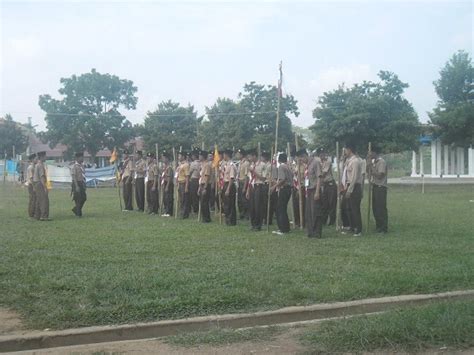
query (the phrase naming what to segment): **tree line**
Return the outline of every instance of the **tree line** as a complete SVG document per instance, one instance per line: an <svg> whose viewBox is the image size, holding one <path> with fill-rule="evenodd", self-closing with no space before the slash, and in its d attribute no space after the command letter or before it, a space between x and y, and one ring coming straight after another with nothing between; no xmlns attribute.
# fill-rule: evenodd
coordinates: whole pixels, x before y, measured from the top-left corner
<svg viewBox="0 0 474 355"><path fill-rule="evenodd" d="M274 141L277 100L277 86L248 82L237 95L237 99L219 98L200 115L192 104L185 105L169 100L161 101L154 110L147 112L142 124L132 125L122 111L135 109L138 101L137 88L132 81L108 74L102 74L93 69L89 73L60 79L59 100L47 94L39 96L39 106L44 112L47 129L40 137L52 147L59 143L65 144L68 148L66 155L71 156L74 151L88 151L93 157L103 148L122 148L128 140L137 136L143 136L147 149L154 150L155 143L159 143L161 149L201 147L202 143L208 149L216 144L223 148L252 148L260 142L262 149L269 150ZM325 93L318 98L313 113L314 123L310 128L314 138L307 141L298 133L299 146L312 148L322 146L333 151L335 141L346 142L351 139L363 151L368 142L379 145L386 152L397 152L416 149L422 129L416 112L404 94L409 85L391 71L379 71L377 82L365 81L349 87L342 84L336 89ZM435 136L441 138L443 142L464 147L474 144L474 103L473 68L471 58L466 51L458 51L447 62L441 70L439 79L433 83L440 101L429 115ZM279 129L279 149L284 150L287 142L294 142L296 127L292 127L291 115L299 116L298 101L288 93L281 98ZM12 145L16 144L18 153L26 148L24 139L14 139L22 132L15 131L13 118L9 115L0 127L0 149L11 155Z"/></svg>

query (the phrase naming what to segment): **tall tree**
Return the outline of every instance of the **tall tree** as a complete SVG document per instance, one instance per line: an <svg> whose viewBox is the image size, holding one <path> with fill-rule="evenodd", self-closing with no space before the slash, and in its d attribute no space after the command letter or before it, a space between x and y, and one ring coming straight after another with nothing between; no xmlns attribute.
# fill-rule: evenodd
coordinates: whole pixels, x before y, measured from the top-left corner
<svg viewBox="0 0 474 355"><path fill-rule="evenodd" d="M277 102L277 87L269 85L265 86L252 82L244 85L243 92L239 93L237 101L226 98L220 98L211 107L207 107L206 111L208 120L204 121L201 128L203 139L208 146L218 142L220 147L236 147L249 148L256 147L259 141L263 149L269 150L274 142ZM293 142L294 138L289 114L299 115L297 102L292 95L285 95L281 101L281 106L279 128L279 149L285 149L287 142Z"/></svg>
<svg viewBox="0 0 474 355"><path fill-rule="evenodd" d="M198 122L197 114L193 106L189 105L185 107L177 103L170 100L159 103L157 109L151 112L148 112L145 118L144 125L143 136L147 149L154 151L155 144L159 143L162 149L170 150L174 147L179 149L180 145L184 149L189 149L196 143Z"/></svg>
<svg viewBox="0 0 474 355"><path fill-rule="evenodd" d="M419 123L417 115L409 101L403 97L404 90L408 87L408 83L403 83L396 74L386 71L380 71L378 75L381 81L376 83L365 81L350 88L341 85L335 90L323 94L318 100L318 105L313 112L313 117L317 120L311 128L315 134L315 145L322 146L333 151L336 141L344 142L353 141L358 147L359 151L365 152L368 142L379 145L387 152L397 152L416 148L419 131Z"/></svg>
<svg viewBox="0 0 474 355"><path fill-rule="evenodd" d="M431 122L437 126L436 135L440 137L445 144L455 144L462 147L467 147L474 144L474 86L473 82L474 74L474 70L471 59L468 53L464 51L457 51L450 59L440 71L440 78L434 82L435 90L439 98L438 105L430 115Z"/></svg>
<svg viewBox="0 0 474 355"><path fill-rule="evenodd" d="M90 73L86 73L79 76L74 75L69 78L60 78L61 87L58 92L64 97L58 101L47 94L39 96L39 105L46 113L47 132L45 137L53 147L60 142L68 147L68 156L74 151L81 151L86 150L94 157L99 150L105 148L113 149L114 146L120 147L133 136L133 128L130 122L120 113L119 109L123 108L128 110L135 109L138 99L135 95L137 89L130 80L121 79L115 75L101 74L93 68Z"/></svg>
<svg viewBox="0 0 474 355"><path fill-rule="evenodd" d="M15 146L15 154L23 153L26 149L28 142L28 138L24 133L20 125L14 121L12 116L9 114L4 115L6 120L0 121L0 152L2 159L6 153L7 158L13 158L13 146Z"/></svg>

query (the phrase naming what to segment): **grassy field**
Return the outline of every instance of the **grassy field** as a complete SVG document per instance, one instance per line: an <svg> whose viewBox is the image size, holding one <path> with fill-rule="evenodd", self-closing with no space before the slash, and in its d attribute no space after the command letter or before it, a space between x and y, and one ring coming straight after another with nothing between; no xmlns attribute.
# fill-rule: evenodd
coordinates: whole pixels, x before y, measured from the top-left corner
<svg viewBox="0 0 474 355"><path fill-rule="evenodd" d="M408 308L390 311L383 314L356 317L343 320L338 320L325 322L320 325L311 327L305 330L301 337L302 342L316 353L335 353L376 351L391 352L412 352L425 350L454 349L468 349L474 347L474 301L458 301L437 303L415 308Z"/></svg>
<svg viewBox="0 0 474 355"><path fill-rule="evenodd" d="M26 218L27 190L7 184L0 187L0 306L15 310L23 316L27 326L34 328L60 328L177 318L199 315L273 309L284 306L392 295L453 290L474 288L473 227L474 195L472 186L430 186L424 196L419 193L419 187L392 187L389 193L389 234L383 238L373 233L358 239L339 235L332 229L325 229L323 240L305 238L304 232L295 232L286 237L250 231L246 222L234 227L222 226L215 222L207 225L191 220L182 221L133 213L122 213L119 209L116 189L89 189L83 219L76 219L71 212L72 204L67 190L54 190L50 193L52 222L36 222Z"/></svg>

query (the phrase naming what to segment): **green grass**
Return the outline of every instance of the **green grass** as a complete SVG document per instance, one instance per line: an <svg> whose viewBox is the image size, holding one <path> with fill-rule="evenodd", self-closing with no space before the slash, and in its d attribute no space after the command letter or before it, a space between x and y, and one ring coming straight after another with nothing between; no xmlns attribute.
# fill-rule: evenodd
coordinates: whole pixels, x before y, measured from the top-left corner
<svg viewBox="0 0 474 355"><path fill-rule="evenodd" d="M277 335L281 334L283 330L277 327L267 327L263 328L239 329L216 329L205 332L195 332L166 337L162 339L166 343L177 346L190 347L194 347L199 345L220 346L237 343L246 342L250 342L269 341L274 340Z"/></svg>
<svg viewBox="0 0 474 355"><path fill-rule="evenodd" d="M311 327L304 331L301 337L302 342L312 350L317 353L364 352L377 350L391 352L415 352L429 349L434 350L444 347L452 349L467 349L474 346L474 301L458 301L437 303L419 307L396 310L381 314L355 317L343 320L327 321L316 327Z"/></svg>
<svg viewBox="0 0 474 355"><path fill-rule="evenodd" d="M26 218L27 190L6 185L0 188L0 306L18 311L30 328L62 328L179 318L191 316L274 309L285 306L393 295L443 291L474 288L473 227L473 186L430 186L424 196L419 193L419 187L392 187L389 192L389 234L385 237L367 235L361 238L345 237L337 234L332 228L324 230L324 239L308 239L303 232L295 232L286 237L250 232L246 222L230 228L215 222L205 225L192 220L181 221L135 213L122 213L119 209L116 189L89 189L83 219L77 219L72 215L69 191L56 189L50 194L52 222L36 222Z"/></svg>

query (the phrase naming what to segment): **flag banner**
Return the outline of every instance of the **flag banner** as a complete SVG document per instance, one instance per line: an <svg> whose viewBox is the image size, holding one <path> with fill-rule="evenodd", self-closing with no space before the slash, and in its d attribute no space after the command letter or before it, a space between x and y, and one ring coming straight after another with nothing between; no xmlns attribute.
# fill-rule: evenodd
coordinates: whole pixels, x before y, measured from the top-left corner
<svg viewBox="0 0 474 355"><path fill-rule="evenodd" d="M115 148L114 149L111 155L110 160L110 164L112 164L116 161L118 157L117 156L117 152Z"/></svg>

